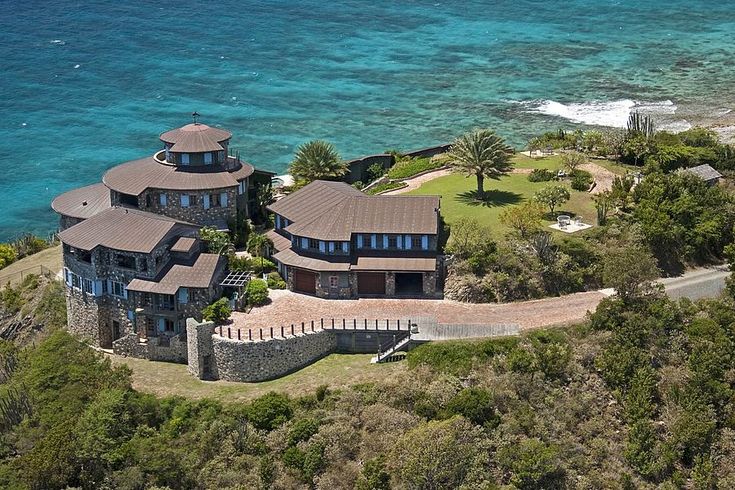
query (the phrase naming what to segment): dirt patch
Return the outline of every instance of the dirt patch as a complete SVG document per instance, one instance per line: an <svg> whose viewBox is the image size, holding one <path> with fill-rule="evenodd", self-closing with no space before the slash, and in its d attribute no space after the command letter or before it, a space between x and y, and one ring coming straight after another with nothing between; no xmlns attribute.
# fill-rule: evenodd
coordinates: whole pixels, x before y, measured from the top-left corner
<svg viewBox="0 0 735 490"><path fill-rule="evenodd" d="M586 163L579 166L580 169L589 172L592 176L596 184L595 188L590 192L593 194L598 194L610 190L614 179L617 175L609 170L595 163Z"/></svg>

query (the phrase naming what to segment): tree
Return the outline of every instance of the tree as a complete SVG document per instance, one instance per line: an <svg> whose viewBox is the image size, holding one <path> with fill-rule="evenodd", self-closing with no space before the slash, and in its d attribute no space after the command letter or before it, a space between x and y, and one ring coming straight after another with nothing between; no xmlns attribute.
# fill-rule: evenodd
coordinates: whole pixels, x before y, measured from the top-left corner
<svg viewBox="0 0 735 490"><path fill-rule="evenodd" d="M267 284L265 281L258 279L254 279L249 281L246 287L246 293L247 301L250 306L264 306L268 301L268 289Z"/></svg>
<svg viewBox="0 0 735 490"><path fill-rule="evenodd" d="M534 196L534 200L539 203L546 206L550 209L550 213L553 214L555 209L558 205L562 204L570 199L570 194L568 189L562 185L551 185L553 186L548 186L538 191Z"/></svg>
<svg viewBox="0 0 735 490"><path fill-rule="evenodd" d="M451 414L461 415L477 425L493 428L497 427L500 422L500 416L496 413L491 394L486 390L479 388L465 388L449 401L446 406L446 411Z"/></svg>
<svg viewBox="0 0 735 490"><path fill-rule="evenodd" d="M258 429L271 431L292 418L293 414L293 409L290 398L286 395L274 392L270 392L254 400L246 407L245 412L248 420Z"/></svg>
<svg viewBox="0 0 735 490"><path fill-rule="evenodd" d="M224 255L228 254L229 250L232 246L229 235L226 232L220 231L213 227L204 227L199 230L199 238L206 243L207 247L209 253Z"/></svg>
<svg viewBox="0 0 735 490"><path fill-rule="evenodd" d="M451 225L449 238L445 250L447 254L454 255L461 259L468 259L480 249L485 249L489 248L488 243L493 242L490 238L490 231L473 218L463 217L458 219Z"/></svg>
<svg viewBox="0 0 735 490"><path fill-rule="evenodd" d="M608 215L611 207L612 199L610 191L604 191L593 198L595 206L597 213L597 222L599 226L605 226L607 222Z"/></svg>
<svg viewBox="0 0 735 490"><path fill-rule="evenodd" d="M450 165L459 171L466 172L468 177L474 175L477 181L477 200L485 199L484 178L497 179L511 170L512 164L510 160L514 150L505 143L504 139L492 131L485 129L480 129L462 135L453 143L448 154Z"/></svg>
<svg viewBox="0 0 735 490"><path fill-rule="evenodd" d="M0 269L8 265L16 260L18 255L16 250L12 245L4 243L0 243Z"/></svg>
<svg viewBox="0 0 735 490"><path fill-rule="evenodd" d="M511 483L521 489L552 488L563 488L564 475L557 449L537 439L526 439L516 444L502 447L497 454L500 465L511 472Z"/></svg>
<svg viewBox="0 0 735 490"><path fill-rule="evenodd" d="M261 269L263 269L264 263L264 257L273 246L273 241L264 234L256 233L252 233L248 239L247 248L250 253L261 259Z"/></svg>
<svg viewBox="0 0 735 490"><path fill-rule="evenodd" d="M332 144L322 140L314 140L298 146L294 159L289 168L289 172L297 182L309 183L315 180L336 180L343 176L348 170L347 163L342 160L335 148Z"/></svg>
<svg viewBox="0 0 735 490"><path fill-rule="evenodd" d="M632 189L634 184L634 180L632 176L627 175L623 177L616 176L613 181L610 192L610 198L617 204L621 211L625 212L627 210Z"/></svg>
<svg viewBox="0 0 735 490"><path fill-rule="evenodd" d="M646 250L639 246L631 246L623 248L616 248L609 250L603 260L603 283L608 287L614 288L617 294L624 302L641 295L651 292L654 288L652 281L660 275L655 258Z"/></svg>
<svg viewBox="0 0 735 490"><path fill-rule="evenodd" d="M586 162L585 156L581 153L574 151L563 154L561 159L564 166L568 169L570 173L573 173L578 167Z"/></svg>
<svg viewBox="0 0 735 490"><path fill-rule="evenodd" d="M530 237L533 233L541 229L543 221L543 209L540 203L533 201L528 201L520 205L512 207L503 211L499 216L501 223L509 227L523 239Z"/></svg>

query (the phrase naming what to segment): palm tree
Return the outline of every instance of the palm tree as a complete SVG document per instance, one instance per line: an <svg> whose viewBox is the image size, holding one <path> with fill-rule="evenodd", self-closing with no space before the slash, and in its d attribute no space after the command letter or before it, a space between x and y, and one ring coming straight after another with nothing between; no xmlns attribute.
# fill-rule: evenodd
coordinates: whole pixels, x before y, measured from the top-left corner
<svg viewBox="0 0 735 490"><path fill-rule="evenodd" d="M490 130L480 129L462 135L453 143L449 152L450 165L460 171L466 172L468 177L474 174L477 180L477 200L485 199L484 178L497 179L511 170L512 166L510 159L514 152L512 148L506 144L504 139Z"/></svg>
<svg viewBox="0 0 735 490"><path fill-rule="evenodd" d="M264 264L264 257L273 244L272 240L263 234L256 233L252 233L248 239L247 246L247 250L254 255L261 258L261 270L263 270Z"/></svg>
<svg viewBox="0 0 735 490"><path fill-rule="evenodd" d="M289 168L289 172L293 177L295 181L308 182L320 179L329 180L334 180L339 178L345 174L348 170L348 165L340 157L334 146L332 144L322 140L314 140L298 146L294 159Z"/></svg>

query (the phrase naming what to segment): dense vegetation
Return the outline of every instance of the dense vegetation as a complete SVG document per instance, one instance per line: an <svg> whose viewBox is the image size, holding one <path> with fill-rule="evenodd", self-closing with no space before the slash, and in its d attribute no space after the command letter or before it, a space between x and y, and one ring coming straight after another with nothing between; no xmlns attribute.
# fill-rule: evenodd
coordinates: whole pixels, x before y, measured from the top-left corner
<svg viewBox="0 0 735 490"><path fill-rule="evenodd" d="M633 279L624 296L606 299L585 324L565 329L539 331L517 338L427 344L408 353L408 370L399 376L338 391L320 387L312 395L296 398L274 392L249 402L224 404L210 400L160 399L132 390L128 368L114 368L103 356L59 330L37 346L21 349L8 342L0 342L0 485L4 488L99 488L104 489L183 488L478 489L509 488L732 488L735 484L735 303L730 299L674 303L644 281Z"/></svg>
<svg viewBox="0 0 735 490"><path fill-rule="evenodd" d="M32 234L25 234L9 243L0 243L0 269L5 267L18 260L41 251L49 247L51 243Z"/></svg>
<svg viewBox="0 0 735 490"><path fill-rule="evenodd" d="M447 163L441 158L432 158L424 157L422 158L404 158L397 161L394 166L389 169L387 176L391 179L404 179L412 177L420 173L439 168Z"/></svg>

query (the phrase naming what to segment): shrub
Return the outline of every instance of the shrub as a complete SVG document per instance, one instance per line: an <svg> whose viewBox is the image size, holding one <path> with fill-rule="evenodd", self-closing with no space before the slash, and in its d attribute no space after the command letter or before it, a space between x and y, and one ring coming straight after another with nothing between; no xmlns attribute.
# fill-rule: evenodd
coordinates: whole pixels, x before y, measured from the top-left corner
<svg viewBox="0 0 735 490"><path fill-rule="evenodd" d="M206 243L208 252L218 254L224 254L231 245L230 237L226 232L220 231L213 227L205 227L199 230L199 238Z"/></svg>
<svg viewBox="0 0 735 490"><path fill-rule="evenodd" d="M269 289L284 289L288 286L281 276L277 271L273 271L268 274L267 284Z"/></svg>
<svg viewBox="0 0 735 490"><path fill-rule="evenodd" d="M376 162L369 166L366 172L370 182L376 180L385 174L385 170L381 164Z"/></svg>
<svg viewBox="0 0 735 490"><path fill-rule="evenodd" d="M286 395L274 392L270 392L254 400L247 406L245 411L247 419L258 429L271 431L291 419L293 415L293 410L290 398Z"/></svg>
<svg viewBox="0 0 735 490"><path fill-rule="evenodd" d="M444 292L445 298L457 301L472 303L480 303L486 301L486 294L482 284L482 280L473 274L451 274L446 280Z"/></svg>
<svg viewBox="0 0 735 490"><path fill-rule="evenodd" d="M426 171L436 169L443 166L443 162L439 159L425 158L415 158L398 162L389 170L387 175L391 179L405 179Z"/></svg>
<svg viewBox="0 0 735 490"><path fill-rule="evenodd" d="M229 266L230 270L241 271L250 271L256 274L273 271L276 269L276 265L271 261L262 257L256 258L238 257L232 254L229 258Z"/></svg>
<svg viewBox="0 0 735 490"><path fill-rule="evenodd" d="M265 281L257 279L253 279L248 282L246 289L247 303L251 306L260 306L265 305L268 301L268 287Z"/></svg>
<svg viewBox="0 0 735 490"><path fill-rule="evenodd" d="M312 436L318 432L319 428L319 421L311 418L305 418L297 421L290 429L287 442L289 446L294 446L303 441L308 441Z"/></svg>
<svg viewBox="0 0 735 490"><path fill-rule="evenodd" d="M18 256L16 249L12 246L8 244L4 243L0 243L0 268L5 267L16 260Z"/></svg>
<svg viewBox="0 0 735 490"><path fill-rule="evenodd" d="M28 233L23 235L12 243L12 247L17 251L18 258L22 258L36 253L48 247L48 242L32 234Z"/></svg>
<svg viewBox="0 0 735 490"><path fill-rule="evenodd" d="M492 398L489 392L483 389L477 388L466 388L460 392L448 402L445 409L449 414L456 415L461 415L468 419L475 424L491 428L495 428L500 423L500 419L492 402Z"/></svg>
<svg viewBox="0 0 735 490"><path fill-rule="evenodd" d="M385 182L372 187L366 191L367 194L372 195L379 194L379 193L391 190L399 189L407 186L407 184L403 182Z"/></svg>
<svg viewBox="0 0 735 490"><path fill-rule="evenodd" d="M527 177L529 182L545 182L553 180L557 175L552 171L547 169L533 169L531 173Z"/></svg>
<svg viewBox="0 0 735 490"><path fill-rule="evenodd" d="M217 324L223 324L228 320L232 312L229 306L229 302L227 298L220 298L220 299L209 305L202 310L202 315L205 320L212 321Z"/></svg>
<svg viewBox="0 0 735 490"><path fill-rule="evenodd" d="M588 191L591 186L593 182L593 178L590 173L582 170L575 170L571 175L571 185L572 189L579 191Z"/></svg>

